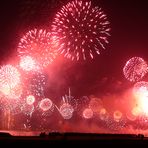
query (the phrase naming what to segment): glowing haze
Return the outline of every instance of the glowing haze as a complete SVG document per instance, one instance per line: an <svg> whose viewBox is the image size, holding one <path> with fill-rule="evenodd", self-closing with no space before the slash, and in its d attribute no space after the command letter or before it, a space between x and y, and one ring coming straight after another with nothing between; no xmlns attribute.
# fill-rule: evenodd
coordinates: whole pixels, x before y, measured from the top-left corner
<svg viewBox="0 0 148 148"><path fill-rule="evenodd" d="M138 82L134 85L133 92L136 98L136 99L138 106L139 112L137 113L146 113L148 116L148 82L143 81L139 81L141 82Z"/></svg>

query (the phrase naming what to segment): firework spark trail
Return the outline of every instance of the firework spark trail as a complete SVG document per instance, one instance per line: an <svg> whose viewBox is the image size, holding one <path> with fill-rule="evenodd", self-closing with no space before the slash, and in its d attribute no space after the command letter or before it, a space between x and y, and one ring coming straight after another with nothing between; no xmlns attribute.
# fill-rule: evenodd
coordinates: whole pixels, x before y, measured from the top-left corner
<svg viewBox="0 0 148 148"><path fill-rule="evenodd" d="M108 22L107 17L104 13L101 8L97 7L93 7L91 1L87 2L80 1L76 0L74 0L61 8L61 9L56 15L52 24L52 38L54 45L60 52L64 54L64 56L73 60L75 59L78 60L81 58L85 60L89 57L93 59L94 58L94 54L100 54L100 50L105 49L105 44L108 43L108 36L110 36L109 20Z"/></svg>

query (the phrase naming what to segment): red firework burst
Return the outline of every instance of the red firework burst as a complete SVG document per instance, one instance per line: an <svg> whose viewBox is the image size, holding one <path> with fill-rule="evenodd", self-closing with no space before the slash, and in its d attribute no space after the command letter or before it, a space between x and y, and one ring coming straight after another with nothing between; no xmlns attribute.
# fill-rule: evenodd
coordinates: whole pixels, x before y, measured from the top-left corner
<svg viewBox="0 0 148 148"><path fill-rule="evenodd" d="M89 119L93 117L93 112L90 108L86 108L83 112L83 116L85 119Z"/></svg>
<svg viewBox="0 0 148 148"><path fill-rule="evenodd" d="M70 119L73 115L74 109L70 104L66 103L65 103L61 106L60 107L59 111L64 119Z"/></svg>
<svg viewBox="0 0 148 148"><path fill-rule="evenodd" d="M91 1L85 2L81 0L80 1L76 0L74 0L61 8L61 9L56 15L53 22L52 27L52 38L54 45L61 53L64 53L65 57L70 58L73 60L75 59L79 60L81 58L85 60L89 57L93 59L94 58L94 54L100 54L100 50L105 48L105 44L108 43L108 36L110 36L109 32L110 32L109 24L110 24L101 8L92 6Z"/></svg>
<svg viewBox="0 0 148 148"><path fill-rule="evenodd" d="M35 60L31 57L29 56L23 56L22 58L21 56L20 63L19 65L21 66L19 67L26 71L35 71L39 70L39 67Z"/></svg>
<svg viewBox="0 0 148 148"><path fill-rule="evenodd" d="M42 100L41 101L39 104L39 108L44 111L49 111L47 110L53 111L53 104L51 100L47 98L46 98Z"/></svg>
<svg viewBox="0 0 148 148"><path fill-rule="evenodd" d="M147 64L142 58L138 57L134 57L132 58L126 62L126 64L123 69L124 76L127 77L125 78L132 82L134 82L138 81L144 77L147 72Z"/></svg>
<svg viewBox="0 0 148 148"><path fill-rule="evenodd" d="M30 105L34 104L35 100L35 97L31 95L30 95L26 97L26 102L29 106Z"/></svg>
<svg viewBox="0 0 148 148"><path fill-rule="evenodd" d="M49 65L52 62L56 55L55 51L51 48L51 42L50 44L51 37L51 33L47 31L42 29L38 30L37 28L26 33L21 39L19 44L18 45L18 52L20 57L25 56L29 56L33 58L36 62L41 64L41 66L45 67Z"/></svg>
<svg viewBox="0 0 148 148"><path fill-rule="evenodd" d="M11 89L16 87L16 86L20 84L20 74L18 70L14 67L11 65L4 65L6 66L2 66L0 70L0 90L4 90L7 91Z"/></svg>

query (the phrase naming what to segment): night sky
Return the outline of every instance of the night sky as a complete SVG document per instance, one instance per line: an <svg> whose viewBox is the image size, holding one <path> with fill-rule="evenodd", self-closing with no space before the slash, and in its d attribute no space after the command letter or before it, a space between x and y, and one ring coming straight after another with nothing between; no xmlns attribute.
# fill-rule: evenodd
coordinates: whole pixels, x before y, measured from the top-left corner
<svg viewBox="0 0 148 148"><path fill-rule="evenodd" d="M148 48L148 15L147 2L144 0L100 0L92 0L93 4L101 7L107 15L109 20L111 24L111 36L109 40L110 43L107 46L105 50L101 52L101 55L97 56L95 59L81 62L76 62L66 59L60 60L52 65L51 66L50 72L48 94L54 96L57 92L60 95L65 93L68 89L70 86L73 94L78 96L95 94L99 94L99 90L102 93L106 93L112 91L117 91L123 90L126 86L130 85L128 81L124 78L122 71L123 67L127 60L134 56L138 56L143 58L148 62L148 56L147 52ZM16 51L17 45L21 36L27 31L32 28L37 27L41 28L50 26L55 14L64 3L65 5L67 1L63 0L20 0L1 0L0 3L0 64L2 65L6 63L17 54ZM122 85L118 87L119 83Z"/></svg>

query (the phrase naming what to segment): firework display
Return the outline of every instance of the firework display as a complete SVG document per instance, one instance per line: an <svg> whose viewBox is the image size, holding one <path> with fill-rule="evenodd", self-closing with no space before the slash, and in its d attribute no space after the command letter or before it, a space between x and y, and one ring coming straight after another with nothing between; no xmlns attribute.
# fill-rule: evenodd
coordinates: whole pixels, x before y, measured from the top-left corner
<svg viewBox="0 0 148 148"><path fill-rule="evenodd" d="M90 108L86 108L83 112L83 116L85 119L89 119L93 117L93 112Z"/></svg>
<svg viewBox="0 0 148 148"><path fill-rule="evenodd" d="M73 113L77 108L77 103L73 96L71 96L71 92L69 87L69 95L66 95L62 97L62 100L60 104L61 104L59 108L56 106L59 112L62 116L64 119L68 119L72 118L73 114Z"/></svg>
<svg viewBox="0 0 148 148"><path fill-rule="evenodd" d="M148 103L148 82L142 81L140 82L138 82L134 85L133 92L136 98L137 104L138 102L139 113L143 113L148 114L148 107L147 109Z"/></svg>
<svg viewBox="0 0 148 148"><path fill-rule="evenodd" d="M90 100L90 98L86 96L84 96L80 98L76 101L78 102L77 109L78 113L82 113L85 108L88 108Z"/></svg>
<svg viewBox="0 0 148 148"><path fill-rule="evenodd" d="M147 97L148 95L148 82L142 81L135 83L133 89L134 94L137 95L143 95Z"/></svg>
<svg viewBox="0 0 148 148"><path fill-rule="evenodd" d="M7 97L2 97L1 99L0 97L0 102L1 106L0 109L4 111L9 111L13 113L17 113L16 112L18 113L21 112L20 106L21 107L20 103L20 99L12 99L14 98L10 99L6 98ZM19 110L18 108L19 106Z"/></svg>
<svg viewBox="0 0 148 148"><path fill-rule="evenodd" d="M136 106L131 110L131 112L134 117L138 117L140 115L141 111L140 107Z"/></svg>
<svg viewBox="0 0 148 148"><path fill-rule="evenodd" d="M35 97L31 95L30 95L26 97L26 102L28 105L32 105L35 101Z"/></svg>
<svg viewBox="0 0 148 148"><path fill-rule="evenodd" d="M55 46L60 52L64 54L64 56L73 60L75 59L77 60L82 59L86 60L88 58L94 58L94 54L100 54L101 50L105 48L105 44L108 43L108 36L110 36L110 32L109 21L108 22L107 17L104 13L101 8L97 7L93 7L91 1L73 0L75 1L70 2L61 8L61 9L56 15L52 24L52 35L53 35L52 39Z"/></svg>
<svg viewBox="0 0 148 148"><path fill-rule="evenodd" d="M106 109L104 108L102 108L99 113L99 119L103 121L107 121L109 116L109 115Z"/></svg>
<svg viewBox="0 0 148 148"><path fill-rule="evenodd" d="M70 119L72 117L74 110L74 109L70 104L66 103L65 103L61 105L59 109L60 114L61 114L64 119Z"/></svg>
<svg viewBox="0 0 148 148"><path fill-rule="evenodd" d="M12 88L14 88L18 85L20 84L20 74L19 72L14 66L10 65L4 65L6 66L2 66L0 70L0 90L3 91L3 90L5 91L9 90L8 91Z"/></svg>
<svg viewBox="0 0 148 148"><path fill-rule="evenodd" d="M144 114L143 115L139 115L136 120L135 123L134 128L136 129L143 130L147 130L148 128L148 116Z"/></svg>
<svg viewBox="0 0 148 148"><path fill-rule="evenodd" d="M91 108L91 110L95 113L99 112L102 108L102 104L103 104L101 100L102 99L96 98L91 98L90 102L89 103L89 108Z"/></svg>
<svg viewBox="0 0 148 148"><path fill-rule="evenodd" d="M122 119L116 121L110 117L109 117L105 123L106 123L106 125L108 128L109 129L112 131L117 131L121 130L126 127L126 120L124 118L120 118Z"/></svg>
<svg viewBox="0 0 148 148"><path fill-rule="evenodd" d="M126 63L123 69L123 72L126 79L132 82L136 82L140 80L144 77L147 72L147 64L142 58L138 57L134 57L132 58L126 62Z"/></svg>
<svg viewBox="0 0 148 148"><path fill-rule="evenodd" d="M24 86L25 84L24 88L25 87L24 91L28 94L31 94L35 96L40 98L44 97L44 89L46 85L46 79L47 81L46 77L47 78L45 74L43 73L41 72L43 71L38 71L40 72L34 72L28 75L24 76ZM26 87L27 85L27 89Z"/></svg>
<svg viewBox="0 0 148 148"><path fill-rule="evenodd" d="M34 105L29 105L25 103L25 105L24 103L21 107L21 112L22 110L23 114L30 115L30 117L35 110Z"/></svg>
<svg viewBox="0 0 148 148"><path fill-rule="evenodd" d="M115 121L118 122L121 120L122 116L122 112L121 112L117 110L117 111L114 112L113 115Z"/></svg>
<svg viewBox="0 0 148 148"><path fill-rule="evenodd" d="M19 99L21 97L23 89L22 91L22 88L20 84L19 86L18 86L14 88L9 89L7 88L4 90L3 88L2 92L3 96L8 99Z"/></svg>
<svg viewBox="0 0 148 148"><path fill-rule="evenodd" d="M30 29L34 23L23 30L29 30L20 38L16 44L17 57L13 59L10 55L8 59L0 68L0 114L1 120L0 125L0 129L9 130L40 132L40 131L51 132L92 132L96 133L100 132L109 133L127 133L133 131L138 134L144 131L148 133L148 84L146 75L148 71L148 66L146 61L140 57L133 57L127 61L123 67L117 67L119 71L125 75L124 79L119 79L112 75L114 65L109 65L110 72L106 71L108 62L113 59L109 57L105 59L101 58L98 65L98 60L92 60L106 49L110 36L110 23L107 16L101 7L98 7L89 0L72 0L67 3L63 2L58 4L63 6L50 16L48 8L52 8L51 3L58 3L53 1L46 7L47 0L43 2L39 0L36 5L36 0L25 0L27 1L17 3L23 4L19 7L21 7L26 19L26 24L38 11L37 19L47 12L48 19L43 16L41 20L37 20L38 24L42 29ZM62 91L69 87L67 95ZM74 96L71 95L70 87L72 87ZM47 24L41 24L43 20L47 20ZM47 8L43 10L41 15L39 11L43 8ZM32 10L32 15L28 12L25 10ZM124 81L125 77L131 83ZM72 61L76 61L74 66ZM71 59L70 61L66 59Z"/></svg>
<svg viewBox="0 0 148 148"><path fill-rule="evenodd" d="M21 79L21 75L17 68L11 65L5 65L1 67L0 72L0 103L0 109L7 112L7 111L12 113L17 113L22 112L16 108L18 107L18 106L20 102L20 98L22 94Z"/></svg>
<svg viewBox="0 0 148 148"><path fill-rule="evenodd" d="M44 99L39 102L39 108L43 111L45 112L49 110L52 111L53 111L54 107L54 106L51 100L47 98Z"/></svg>
<svg viewBox="0 0 148 148"><path fill-rule="evenodd" d="M131 112L127 112L126 115L127 119L130 121L135 121L137 117L138 116L132 115L134 114L130 111Z"/></svg>
<svg viewBox="0 0 148 148"><path fill-rule="evenodd" d="M44 93L45 80L44 82L45 79L43 78L45 78L44 75L40 74L42 75L37 75L35 74L31 80L30 83L30 90L34 95L39 96L44 96L43 92Z"/></svg>
<svg viewBox="0 0 148 148"><path fill-rule="evenodd" d="M23 70L28 71L34 71L39 70L39 67L33 58L29 56L23 56L22 58L21 56L20 65L20 66Z"/></svg>
<svg viewBox="0 0 148 148"><path fill-rule="evenodd" d="M51 33L45 30L41 29L35 29L27 32L20 40L19 45L18 43L18 48L17 50L20 57L27 56L29 56L33 58L36 62L40 64L41 67L46 67L52 62L55 57L56 53L54 52L56 51L51 48L51 41L50 43L51 37ZM27 65L27 69L29 68L30 70L32 64L34 65L32 62L31 65ZM26 66L27 63L21 63ZM29 60L31 60L30 58ZM28 58L27 60L28 61Z"/></svg>

